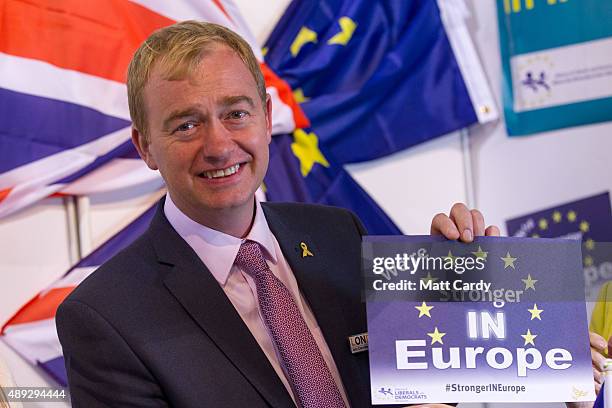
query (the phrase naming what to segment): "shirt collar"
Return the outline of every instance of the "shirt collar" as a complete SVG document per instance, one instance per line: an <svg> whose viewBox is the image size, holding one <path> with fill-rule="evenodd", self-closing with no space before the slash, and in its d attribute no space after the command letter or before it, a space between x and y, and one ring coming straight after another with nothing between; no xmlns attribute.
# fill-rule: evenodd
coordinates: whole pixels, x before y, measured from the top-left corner
<svg viewBox="0 0 612 408"><path fill-rule="evenodd" d="M187 216L175 205L168 192L164 205L164 212L169 222L176 231L190 246L204 263L218 282L223 286L227 281L240 246L247 239L257 242L263 249L264 256L275 265L277 261L273 236L266 219L259 201L255 199L256 210L253 224L246 238L241 239L213 229L198 223Z"/></svg>

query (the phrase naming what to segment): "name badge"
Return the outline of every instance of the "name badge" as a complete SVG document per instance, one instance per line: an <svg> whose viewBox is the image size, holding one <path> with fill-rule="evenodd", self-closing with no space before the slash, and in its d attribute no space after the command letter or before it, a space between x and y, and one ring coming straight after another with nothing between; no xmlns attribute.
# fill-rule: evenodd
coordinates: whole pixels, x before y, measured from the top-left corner
<svg viewBox="0 0 612 408"><path fill-rule="evenodd" d="M354 335L348 337L351 353L354 354L368 350L368 332Z"/></svg>

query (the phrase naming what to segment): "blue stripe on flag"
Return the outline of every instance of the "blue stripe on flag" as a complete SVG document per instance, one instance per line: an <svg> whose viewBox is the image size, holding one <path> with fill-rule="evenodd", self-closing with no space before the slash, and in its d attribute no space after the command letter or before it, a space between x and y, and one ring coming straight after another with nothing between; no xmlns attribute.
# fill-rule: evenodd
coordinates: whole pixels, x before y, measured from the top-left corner
<svg viewBox="0 0 612 408"><path fill-rule="evenodd" d="M593 406L593 408L605 408L604 401L605 386L605 382L604 382L595 402Z"/></svg>
<svg viewBox="0 0 612 408"><path fill-rule="evenodd" d="M38 362L38 365L58 383L64 387L68 387L67 375L63 356L61 356L45 362Z"/></svg>
<svg viewBox="0 0 612 408"><path fill-rule="evenodd" d="M90 164L76 172L65 178L56 182L59 184L65 183L66 184L76 180L82 176L100 167L107 162L115 158L135 158L133 157L140 159L132 142L128 140L103 156L100 156Z"/></svg>
<svg viewBox="0 0 612 408"><path fill-rule="evenodd" d="M52 99L20 93L0 88L0 173L62 151L66 149L73 148L130 125L128 121L103 114L91 108Z"/></svg>
<svg viewBox="0 0 612 408"><path fill-rule="evenodd" d="M107 241L75 266L75 267L85 267L98 266L105 262L124 248L130 244L143 233L148 227L157 207L157 202L122 230Z"/></svg>

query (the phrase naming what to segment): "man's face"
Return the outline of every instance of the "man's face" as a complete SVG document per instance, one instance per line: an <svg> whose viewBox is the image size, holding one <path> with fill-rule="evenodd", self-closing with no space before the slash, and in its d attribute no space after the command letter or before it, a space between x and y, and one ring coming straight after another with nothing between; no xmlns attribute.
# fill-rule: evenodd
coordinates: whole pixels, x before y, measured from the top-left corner
<svg viewBox="0 0 612 408"><path fill-rule="evenodd" d="M235 52L225 45L214 44L204 54L199 64L186 79L169 81L162 78L158 68L154 67L143 93L149 130L148 142L137 130L133 131L133 139L142 157L151 169L159 169L174 202L189 217L199 222L207 217L229 216L237 212L253 211L253 195L261 183L267 169L269 156L268 146L271 139L271 106L269 96L267 114L257 91L256 83L249 70Z"/></svg>

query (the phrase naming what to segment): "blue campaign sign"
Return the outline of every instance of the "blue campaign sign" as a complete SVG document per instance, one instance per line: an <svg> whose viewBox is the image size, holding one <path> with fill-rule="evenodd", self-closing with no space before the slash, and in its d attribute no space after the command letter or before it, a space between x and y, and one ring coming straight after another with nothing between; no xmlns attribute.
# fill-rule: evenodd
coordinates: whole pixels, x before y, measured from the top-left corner
<svg viewBox="0 0 612 408"><path fill-rule="evenodd" d="M429 237L365 237L363 245L363 267L367 308L372 403L389 404L463 402L542 402L589 401L595 400L581 267L580 244L577 240L480 237L471 245Z"/></svg>
<svg viewBox="0 0 612 408"><path fill-rule="evenodd" d="M574 238L582 241L583 269L585 282L586 298L590 301L595 301L602 285L606 282L612 280L612 212L609 193L605 192L536 211L510 219L506 221L508 236L555 238L559 237Z"/></svg>
<svg viewBox="0 0 612 408"><path fill-rule="evenodd" d="M612 19L612 2L597 0L497 0L498 16L503 75L503 102L507 129L510 136L524 135L567 127L612 120Z"/></svg>

